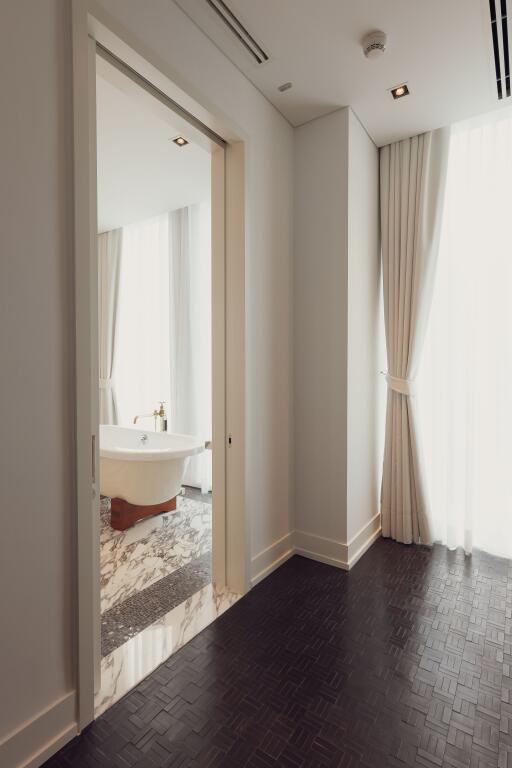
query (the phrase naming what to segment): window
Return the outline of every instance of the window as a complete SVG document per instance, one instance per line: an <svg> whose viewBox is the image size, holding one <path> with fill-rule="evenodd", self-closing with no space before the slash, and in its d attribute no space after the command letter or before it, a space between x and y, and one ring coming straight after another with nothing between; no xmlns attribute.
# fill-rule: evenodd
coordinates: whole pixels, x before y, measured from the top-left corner
<svg viewBox="0 0 512 768"><path fill-rule="evenodd" d="M462 546L468 551L474 546L498 555L512 558L512 113L509 109L472 123L454 127L451 139L445 208L435 289L419 379L419 407L428 484L436 538L451 547Z"/></svg>

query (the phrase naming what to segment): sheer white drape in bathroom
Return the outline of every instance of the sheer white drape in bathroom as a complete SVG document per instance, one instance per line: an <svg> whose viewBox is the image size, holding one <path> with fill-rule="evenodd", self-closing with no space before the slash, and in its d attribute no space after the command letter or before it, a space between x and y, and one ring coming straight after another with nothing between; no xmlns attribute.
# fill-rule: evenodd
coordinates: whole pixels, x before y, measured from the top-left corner
<svg viewBox="0 0 512 768"><path fill-rule="evenodd" d="M117 344L118 308L119 282L121 266L122 236L122 230L118 229L98 234L98 290L99 354L99 415L101 424L116 424L118 419L116 397L113 380Z"/></svg>
<svg viewBox="0 0 512 768"><path fill-rule="evenodd" d="M206 441L211 439L211 276L210 203L202 203L123 227L123 262L119 291L118 341L116 351L115 377L119 420L120 424L131 425L136 414L151 413L160 401L165 401L170 431L197 435ZM184 482L208 492L212 484L211 451L190 460ZM141 427L153 428L153 421L149 418L140 422Z"/></svg>
<svg viewBox="0 0 512 768"><path fill-rule="evenodd" d="M198 435L205 439L211 439L212 412L211 381L211 275L210 208L205 205L196 205L169 213L169 295L170 405L170 427L173 432ZM190 459L184 483L200 487L205 494L212 488L212 473L211 450Z"/></svg>
<svg viewBox="0 0 512 768"><path fill-rule="evenodd" d="M169 303L168 276L168 216L164 215L123 227L122 269L120 277L118 335L115 374L119 421L120 425L131 425L135 415L153 412L159 401L169 401L169 358L167 349L168 343ZM154 425L151 419L140 421L142 427L149 429Z"/></svg>
<svg viewBox="0 0 512 768"><path fill-rule="evenodd" d="M510 185L512 177L512 114L499 112L497 118L454 128L451 135L445 207L434 295L418 384L418 401L423 441L426 477L430 495L435 539L442 541L452 548L462 546L469 552L474 546L495 554L512 557L512 258L510 227Z"/></svg>

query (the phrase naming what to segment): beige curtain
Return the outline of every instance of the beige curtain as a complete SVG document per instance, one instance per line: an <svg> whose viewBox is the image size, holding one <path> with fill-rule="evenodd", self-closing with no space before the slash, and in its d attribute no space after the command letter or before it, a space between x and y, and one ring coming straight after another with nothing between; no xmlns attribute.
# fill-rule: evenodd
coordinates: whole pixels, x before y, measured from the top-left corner
<svg viewBox="0 0 512 768"><path fill-rule="evenodd" d="M117 315L122 239L122 230L118 229L98 235L99 310L99 390L100 424L117 424L117 414L115 394L113 384L113 376L115 357Z"/></svg>
<svg viewBox="0 0 512 768"><path fill-rule="evenodd" d="M388 369L387 379L388 389L381 506L383 535L404 543L419 542L429 545L432 541L431 526L423 468L414 389L432 297L445 186L450 131L442 129L395 143L380 150L381 228L385 325Z"/></svg>

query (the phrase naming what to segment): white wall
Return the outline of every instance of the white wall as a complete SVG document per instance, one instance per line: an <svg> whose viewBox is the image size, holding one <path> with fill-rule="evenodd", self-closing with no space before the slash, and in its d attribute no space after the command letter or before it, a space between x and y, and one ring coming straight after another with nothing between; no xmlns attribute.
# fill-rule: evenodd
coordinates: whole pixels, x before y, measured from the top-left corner
<svg viewBox="0 0 512 768"><path fill-rule="evenodd" d="M346 491L347 487L346 432L347 305L348 169L347 147L349 124L349 109L343 109L296 129L295 157L294 318L294 386L295 460L295 526L298 531L335 541L346 541Z"/></svg>
<svg viewBox="0 0 512 768"><path fill-rule="evenodd" d="M378 203L378 151L351 110L345 108L296 129L295 162L294 313L295 536L294 540L297 550L308 556L342 567L352 566L360 551L372 541L380 526L378 511L379 457L378 367L379 247Z"/></svg>
<svg viewBox="0 0 512 768"><path fill-rule="evenodd" d="M73 279L73 213L70 11L68 0L14 0L1 4L0 22L5 32L0 50L0 70L4 72L2 100L10 108L2 110L0 125L1 180L0 191L0 396L2 404L2 431L0 467L0 585L1 627L0 764L12 766L12 754L1 742L6 735L73 689L73 659L72 604L74 592L73 507Z"/></svg>
<svg viewBox="0 0 512 768"><path fill-rule="evenodd" d="M70 12L68 0L10 0L2 3L1 20L7 33L0 56L5 77L3 99L11 106L0 122L2 137L1 271L3 435L2 478L1 596L2 622L0 657L3 661L0 721L0 739L72 689L75 646L72 613L75 565L72 537L73 503L73 337L72 146ZM283 118L170 0L102 0L99 6L171 72L188 88L194 97L241 128L247 143L246 197L249 214L246 230L246 409L247 502L254 573L273 562L276 542L286 539L292 528L291 511L291 212L293 131Z"/></svg>
<svg viewBox="0 0 512 768"><path fill-rule="evenodd" d="M348 284L347 307L348 316L347 357L347 538L350 560L380 526L380 520L373 520L379 513L380 487L384 415L382 395L386 388L379 371L385 369L386 362L382 360L382 314L380 298L379 176L378 151L354 113L349 110L348 233Z"/></svg>

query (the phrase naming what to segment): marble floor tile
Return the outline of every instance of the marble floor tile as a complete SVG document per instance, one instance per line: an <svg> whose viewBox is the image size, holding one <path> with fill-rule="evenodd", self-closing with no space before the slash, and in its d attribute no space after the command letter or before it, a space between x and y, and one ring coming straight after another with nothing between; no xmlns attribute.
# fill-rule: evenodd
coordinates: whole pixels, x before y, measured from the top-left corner
<svg viewBox="0 0 512 768"><path fill-rule="evenodd" d="M177 511L165 513L143 520L123 532L112 529L109 523L109 500L102 500L100 537L101 563L101 613L111 609L181 567L211 550L212 544L212 508L210 504L183 496L178 496Z"/></svg>
<svg viewBox="0 0 512 768"><path fill-rule="evenodd" d="M96 715L101 713L126 693L186 642L207 626L240 597L228 591L216 591L211 583L204 584L211 565L205 561L211 557L212 537L212 514L211 497L186 492L178 497L177 510L145 519L122 533L110 527L110 504L108 499L102 499L100 537L102 633L112 631L117 637L101 637L105 654L101 662L101 688L96 697ZM143 612L137 609L145 594L149 596ZM158 617L148 625L152 613ZM159 605L158 595L165 597ZM184 598L176 605L177 596Z"/></svg>
<svg viewBox="0 0 512 768"><path fill-rule="evenodd" d="M101 688L95 698L97 715L104 711L235 602L240 596L228 591L216 591L211 582L212 512L211 497L186 491L177 498L177 510L145 519L122 533L110 527L110 504L108 499L102 499L100 537L102 637L104 656L101 662Z"/></svg>

